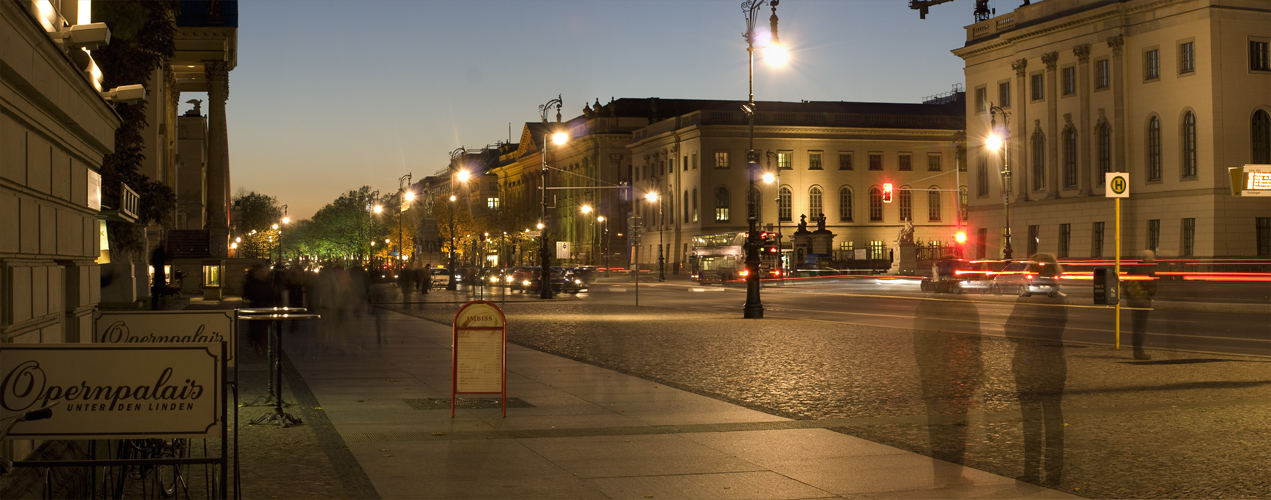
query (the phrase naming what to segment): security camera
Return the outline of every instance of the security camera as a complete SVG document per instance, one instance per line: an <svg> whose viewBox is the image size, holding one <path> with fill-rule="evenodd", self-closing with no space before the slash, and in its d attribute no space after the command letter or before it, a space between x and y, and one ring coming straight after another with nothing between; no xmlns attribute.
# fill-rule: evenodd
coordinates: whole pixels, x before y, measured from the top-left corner
<svg viewBox="0 0 1271 500"><path fill-rule="evenodd" d="M146 91L143 85L139 84L135 84L116 87L108 91L101 92L102 99L116 103L132 103L144 100L146 97Z"/></svg>
<svg viewBox="0 0 1271 500"><path fill-rule="evenodd" d="M65 49L85 48L93 50L110 43L111 33L105 22L74 25L68 29L61 32L58 41Z"/></svg>

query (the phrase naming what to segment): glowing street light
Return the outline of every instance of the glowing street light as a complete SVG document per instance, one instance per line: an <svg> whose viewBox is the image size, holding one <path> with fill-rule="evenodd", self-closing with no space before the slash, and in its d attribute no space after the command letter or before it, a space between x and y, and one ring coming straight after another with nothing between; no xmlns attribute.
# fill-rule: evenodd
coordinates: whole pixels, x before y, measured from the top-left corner
<svg viewBox="0 0 1271 500"><path fill-rule="evenodd" d="M665 258L663 248L664 244L663 239L663 224L664 222L662 210L662 204L658 193L654 192L648 192L645 197L648 201L658 203L659 240L658 255L658 259L659 281L665 281L664 268Z"/></svg>

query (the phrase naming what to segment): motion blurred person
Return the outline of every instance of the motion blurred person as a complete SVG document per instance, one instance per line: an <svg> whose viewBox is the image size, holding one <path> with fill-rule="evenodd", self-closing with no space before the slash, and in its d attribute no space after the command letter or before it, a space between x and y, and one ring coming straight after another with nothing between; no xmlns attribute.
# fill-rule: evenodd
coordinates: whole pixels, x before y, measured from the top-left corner
<svg viewBox="0 0 1271 500"><path fill-rule="evenodd" d="M279 305L278 296L269 268L261 263L256 263L249 269L244 284L243 297L251 308L259 308L274 307ZM267 335L268 325L263 321L249 321L249 327L247 337L248 344L258 353L264 352L268 343Z"/></svg>
<svg viewBox="0 0 1271 500"><path fill-rule="evenodd" d="M1053 488L1059 486L1062 476L1064 456L1064 426L1061 402L1066 382L1067 368L1062 338L1067 320L1067 298L1061 291L1053 295L1039 294L1018 297L1005 326L1005 334L1015 345L1012 366L1021 411L1024 445L1024 468L1019 480ZM1039 263L1043 273L1062 274L1062 269L1052 254L1038 254L1032 259Z"/></svg>
<svg viewBox="0 0 1271 500"><path fill-rule="evenodd" d="M982 387L984 380L983 362L981 356L981 330L978 310L974 302L947 299L948 295L933 293L920 302L915 313L914 337L914 351L921 381L921 395L927 411L928 423L927 427L933 465L935 487L953 487L970 485L972 481L963 475L963 464L967 446L968 414L975 404L975 393ZM940 280L939 271L933 265L933 279Z"/></svg>
<svg viewBox="0 0 1271 500"><path fill-rule="evenodd" d="M1127 280L1125 284L1126 305L1131 308L1133 357L1138 360L1150 360L1151 356L1145 352L1143 348L1149 316L1152 309L1152 300L1157 290L1155 253L1151 250L1144 250L1138 254L1143 263L1131 267L1128 273L1138 279Z"/></svg>

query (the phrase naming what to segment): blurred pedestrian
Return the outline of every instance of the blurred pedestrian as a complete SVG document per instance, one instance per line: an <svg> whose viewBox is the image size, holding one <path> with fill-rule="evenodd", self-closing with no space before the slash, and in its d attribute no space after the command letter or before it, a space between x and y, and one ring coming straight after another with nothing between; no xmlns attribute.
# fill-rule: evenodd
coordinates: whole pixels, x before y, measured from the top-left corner
<svg viewBox="0 0 1271 500"><path fill-rule="evenodd" d="M1005 334L1015 345L1012 366L1021 411L1024 446L1024 468L1019 480L1053 488L1059 486L1062 476L1064 457L1064 426L1061 402L1066 383L1067 367L1062 339L1067 319L1067 298L1061 291L1054 294L1033 294L1018 297L1005 326ZM1045 266L1054 266L1054 273L1057 277L1063 272L1054 256L1049 254L1037 254L1033 259Z"/></svg>
<svg viewBox="0 0 1271 500"><path fill-rule="evenodd" d="M1151 250L1144 250L1138 254L1142 262L1132 266L1127 274L1133 277L1125 282L1126 305L1131 308L1133 357L1138 360L1150 360L1151 356L1144 351L1143 346L1145 339L1149 313L1152 311L1152 300L1156 293L1156 265L1155 253Z"/></svg>
<svg viewBox="0 0 1271 500"><path fill-rule="evenodd" d="M269 268L262 263L256 263L249 269L244 284L243 297L251 308L275 307L279 305L278 297ZM268 343L267 333L268 325L263 321L248 321L249 326L247 337L248 344L258 352L264 352Z"/></svg>
<svg viewBox="0 0 1271 500"><path fill-rule="evenodd" d="M913 335L915 356L921 383L921 395L926 408L928 420L927 427L933 466L934 485L943 488L969 485L973 482L963 475L965 453L967 448L968 414L975 405L975 394L982 386L985 378L981 353L981 330L978 309L974 302L949 300L947 296L933 292L917 306ZM933 278L938 281L941 277L938 269L933 269Z"/></svg>
<svg viewBox="0 0 1271 500"><path fill-rule="evenodd" d="M165 267L168 256L166 250L166 238L161 240L151 254L150 263L153 270L153 274L151 284L151 305L152 310L157 310L161 309L162 298L166 291L166 282Z"/></svg>

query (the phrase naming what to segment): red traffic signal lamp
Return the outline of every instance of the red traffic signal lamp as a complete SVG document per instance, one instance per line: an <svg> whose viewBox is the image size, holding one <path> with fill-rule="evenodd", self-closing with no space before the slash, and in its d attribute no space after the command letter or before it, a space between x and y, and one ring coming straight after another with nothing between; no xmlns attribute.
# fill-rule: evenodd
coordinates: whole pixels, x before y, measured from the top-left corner
<svg viewBox="0 0 1271 500"><path fill-rule="evenodd" d="M888 203L892 202L893 194L893 183L884 183L883 188L882 195L884 203Z"/></svg>

